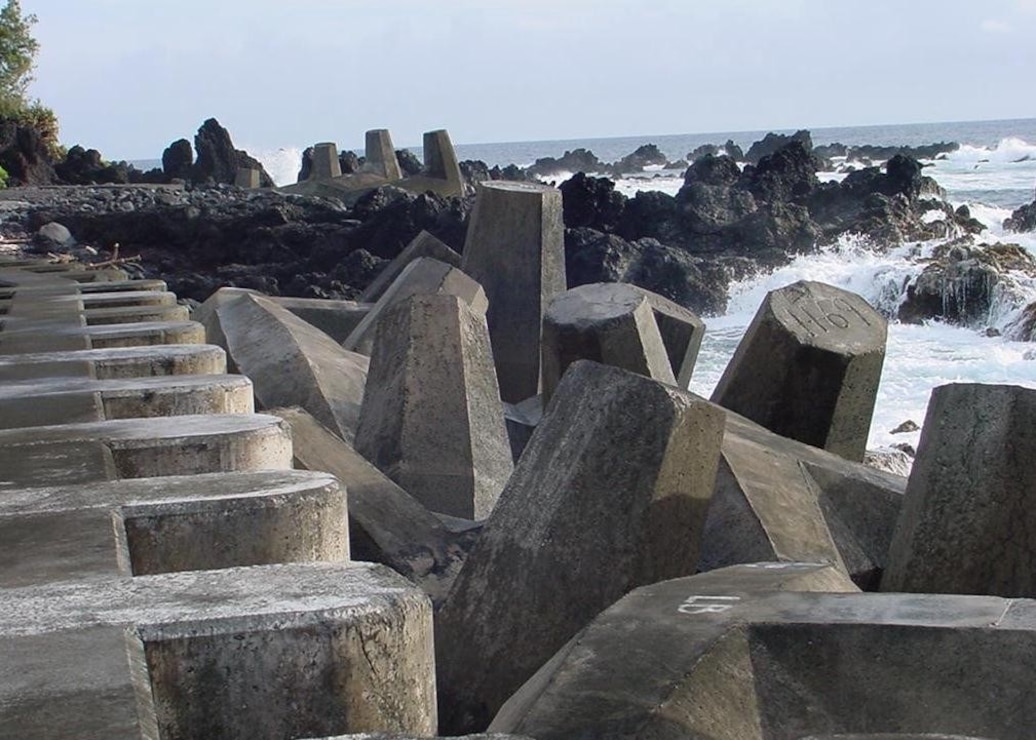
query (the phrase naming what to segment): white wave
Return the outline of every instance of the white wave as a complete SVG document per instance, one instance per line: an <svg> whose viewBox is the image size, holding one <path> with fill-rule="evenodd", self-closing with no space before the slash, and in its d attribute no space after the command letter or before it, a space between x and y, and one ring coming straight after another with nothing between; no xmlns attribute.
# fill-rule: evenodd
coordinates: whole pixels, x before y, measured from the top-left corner
<svg viewBox="0 0 1036 740"><path fill-rule="evenodd" d="M298 173L301 167L302 155L303 150L296 147L285 147L274 149L253 149L245 147L247 151L259 161L278 187L297 182Z"/></svg>
<svg viewBox="0 0 1036 740"><path fill-rule="evenodd" d="M1009 164L1036 159L1036 145L1017 137L1007 137L990 147L975 146L965 144L955 151L947 153L942 161L969 164Z"/></svg>
<svg viewBox="0 0 1036 740"><path fill-rule="evenodd" d="M664 170L659 174L650 178L642 177L621 177L615 180L615 190L629 197L634 197L638 191L659 191L674 196L678 193L684 182L683 173L676 174L674 170Z"/></svg>

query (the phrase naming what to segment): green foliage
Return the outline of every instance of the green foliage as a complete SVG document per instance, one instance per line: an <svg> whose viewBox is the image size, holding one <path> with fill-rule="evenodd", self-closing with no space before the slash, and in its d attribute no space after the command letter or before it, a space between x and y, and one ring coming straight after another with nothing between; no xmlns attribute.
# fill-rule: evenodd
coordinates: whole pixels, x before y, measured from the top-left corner
<svg viewBox="0 0 1036 740"><path fill-rule="evenodd" d="M0 165L0 189L6 188L8 183L8 178L9 176L6 170Z"/></svg>
<svg viewBox="0 0 1036 740"><path fill-rule="evenodd" d="M23 15L21 9L19 0L7 0L6 4L0 11L0 115L10 115L21 109L30 107L26 97L28 86L32 82L39 45L31 34L31 27L37 20L33 14Z"/></svg>

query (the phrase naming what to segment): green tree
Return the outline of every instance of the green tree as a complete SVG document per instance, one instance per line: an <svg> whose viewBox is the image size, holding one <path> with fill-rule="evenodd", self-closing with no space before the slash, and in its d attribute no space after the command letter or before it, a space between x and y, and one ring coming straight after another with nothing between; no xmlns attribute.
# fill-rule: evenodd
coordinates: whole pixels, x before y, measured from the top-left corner
<svg viewBox="0 0 1036 740"><path fill-rule="evenodd" d="M38 19L33 14L23 15L19 0L7 0L6 4L0 11L0 114L9 115L28 107L27 94L28 85L32 82L39 45L31 33L31 29Z"/></svg>

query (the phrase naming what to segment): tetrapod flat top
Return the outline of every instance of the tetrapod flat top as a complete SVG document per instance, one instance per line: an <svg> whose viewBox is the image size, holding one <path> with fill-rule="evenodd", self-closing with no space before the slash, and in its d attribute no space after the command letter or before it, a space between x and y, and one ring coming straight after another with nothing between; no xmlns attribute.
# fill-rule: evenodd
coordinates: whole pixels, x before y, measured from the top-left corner
<svg viewBox="0 0 1036 740"><path fill-rule="evenodd" d="M554 297L549 305L546 316L556 324L569 324L577 326L591 325L628 315L647 301L645 294L632 286L620 283L598 283L576 287Z"/></svg>
<svg viewBox="0 0 1036 740"><path fill-rule="evenodd" d="M551 192L558 192L557 189L549 185L518 181L493 180L481 182L481 188L511 192L537 194Z"/></svg>
<svg viewBox="0 0 1036 740"><path fill-rule="evenodd" d="M273 428L287 430L287 424L277 417L260 414L212 414L153 418L116 420L4 430L0 430L0 446L29 445L53 442L70 442L83 440L116 441L150 440L155 444L176 444L185 443L192 438L263 431Z"/></svg>
<svg viewBox="0 0 1036 740"><path fill-rule="evenodd" d="M800 281L769 293L768 302L774 317L804 344L842 352L869 351L884 347L887 330L887 321L865 301L857 295L826 284L812 281Z"/></svg>

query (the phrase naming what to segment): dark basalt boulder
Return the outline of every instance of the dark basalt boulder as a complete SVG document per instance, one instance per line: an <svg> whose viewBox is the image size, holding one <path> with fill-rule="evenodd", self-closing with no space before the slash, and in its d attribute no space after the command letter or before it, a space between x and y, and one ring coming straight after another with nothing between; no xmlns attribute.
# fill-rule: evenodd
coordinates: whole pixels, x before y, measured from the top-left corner
<svg viewBox="0 0 1036 740"><path fill-rule="evenodd" d="M100 152L94 149L86 149L76 144L67 151L65 159L54 166L55 175L62 184L73 185L112 184L128 184L131 180L131 167L125 162L108 163L103 161Z"/></svg>
<svg viewBox="0 0 1036 740"><path fill-rule="evenodd" d="M488 181L494 179L488 166L483 160L462 160L458 164L463 180L469 188L476 188L478 183Z"/></svg>
<svg viewBox="0 0 1036 740"><path fill-rule="evenodd" d="M767 133L763 139L752 144L748 151L744 154L743 161L756 165L762 158L773 154L778 150L792 142L799 142L808 151L813 151L812 137L808 130L800 130L789 136L777 133Z"/></svg>
<svg viewBox="0 0 1036 740"><path fill-rule="evenodd" d="M8 185L48 185L54 183L56 178L52 161L46 145L37 129L21 125L13 120L5 119L0 121L0 165L8 174Z"/></svg>
<svg viewBox="0 0 1036 740"><path fill-rule="evenodd" d="M1023 232L1036 231L1036 199L1034 202L1020 207L1012 212L1011 216L1004 220L1003 227L1006 231Z"/></svg>
<svg viewBox="0 0 1036 740"><path fill-rule="evenodd" d="M623 215L628 199L622 194L615 191L615 183L607 178L589 176L581 172L559 185L563 200L563 220L566 227L571 228L589 227L599 231L609 232L615 229Z"/></svg>
<svg viewBox="0 0 1036 740"><path fill-rule="evenodd" d="M596 282L625 282L634 284L670 299L701 315L721 314L726 308L726 291L731 275L722 261L702 260L680 249L646 238L630 241L613 234L607 234L587 228L566 229L565 242L567 283L569 288Z"/></svg>
<svg viewBox="0 0 1036 740"><path fill-rule="evenodd" d="M309 179L312 172L313 156L314 148L311 146L303 150L301 157L300 169L297 176L297 182L303 182Z"/></svg>
<svg viewBox="0 0 1036 740"><path fill-rule="evenodd" d="M538 158L526 171L528 175L538 177L547 177L565 172L575 173L580 172L599 172L603 170L604 166L593 152L584 148L578 148L571 151L565 151L561 158L548 157Z"/></svg>
<svg viewBox="0 0 1036 740"><path fill-rule="evenodd" d="M740 179L741 171L734 159L727 155L707 154L696 159L685 172L684 179L685 186L700 183L707 185L729 187L733 185Z"/></svg>
<svg viewBox="0 0 1036 740"><path fill-rule="evenodd" d="M668 160L655 144L649 143L640 146L633 152L625 156L610 166L609 171L613 174L618 175L643 171L645 167L655 165L665 165Z"/></svg>
<svg viewBox="0 0 1036 740"><path fill-rule="evenodd" d="M773 153L760 159L757 165L745 167L739 182L739 186L751 192L757 201L773 203L784 202L794 202L803 203L819 184L816 173L820 164L817 160L800 140L793 140Z"/></svg>
<svg viewBox="0 0 1036 740"><path fill-rule="evenodd" d="M1017 271L1036 278L1036 263L1024 248L1015 244L1000 244L971 246L965 239L938 246L925 269L907 285L906 294L898 310L898 319L905 323L920 323L926 320L936 319L960 325L973 325L986 323L999 284L1011 281L1008 271Z"/></svg>
<svg viewBox="0 0 1036 740"><path fill-rule="evenodd" d="M340 167L342 174L353 174L359 171L363 164L365 158L359 156L351 150L347 150L340 153L339 157Z"/></svg>
<svg viewBox="0 0 1036 740"><path fill-rule="evenodd" d="M416 175L423 171L423 165L420 159L414 153L407 149L395 150L395 153L400 170L404 176Z"/></svg>
<svg viewBox="0 0 1036 740"><path fill-rule="evenodd" d="M197 159L191 169L191 180L196 183L233 184L236 180L238 168L247 168L260 170L260 187L274 187L273 181L260 162L243 151L234 149L229 132L214 117L205 121L196 134L194 140Z"/></svg>
<svg viewBox="0 0 1036 740"><path fill-rule="evenodd" d="M169 180L177 179L190 180L193 163L193 150L190 142L186 139L180 139L171 143L164 151L162 155L162 170Z"/></svg>
<svg viewBox="0 0 1036 740"><path fill-rule="evenodd" d="M686 241L679 207L675 197L659 191L638 191L634 197L627 200L621 219L617 227L617 233L627 239L652 238L671 244L681 244Z"/></svg>

